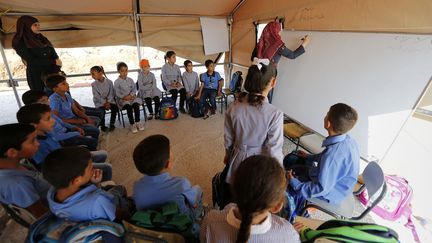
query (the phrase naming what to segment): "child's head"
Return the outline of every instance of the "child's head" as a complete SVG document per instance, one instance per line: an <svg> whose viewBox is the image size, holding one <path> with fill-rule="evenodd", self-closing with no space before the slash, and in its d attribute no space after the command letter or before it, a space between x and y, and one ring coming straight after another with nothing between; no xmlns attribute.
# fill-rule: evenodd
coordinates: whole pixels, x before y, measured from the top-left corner
<svg viewBox="0 0 432 243"><path fill-rule="evenodd" d="M147 59L142 59L139 64L140 68L145 72L146 72L146 73L150 71L150 67L149 62Z"/></svg>
<svg viewBox="0 0 432 243"><path fill-rule="evenodd" d="M15 159L30 158L38 151L39 143L36 138L36 132L35 127L31 125L18 123L12 124L0 125L0 158L17 158Z"/></svg>
<svg viewBox="0 0 432 243"><path fill-rule="evenodd" d="M248 104L255 106L261 106L263 99L263 97L256 94L265 94L269 92L275 84L276 69L273 64L267 65L261 64L261 69L256 65L251 65L248 70L248 73L245 80L244 85L245 90L249 93L248 98Z"/></svg>
<svg viewBox="0 0 432 243"><path fill-rule="evenodd" d="M58 74L52 74L47 77L45 82L47 87L51 89L55 92L58 93L64 93L68 91L69 91L69 85L66 80L66 77L62 75Z"/></svg>
<svg viewBox="0 0 432 243"><path fill-rule="evenodd" d="M48 97L45 92L38 90L27 90L22 96L22 100L25 105L28 105L36 103L46 104L49 105L49 101Z"/></svg>
<svg viewBox="0 0 432 243"><path fill-rule="evenodd" d="M119 62L115 65L117 65L117 70L119 73L121 77L126 77L128 73L128 67L126 63L122 62Z"/></svg>
<svg viewBox="0 0 432 243"><path fill-rule="evenodd" d="M90 70L91 75L93 79L100 81L103 81L105 73L104 74L104 70L102 66L93 66Z"/></svg>
<svg viewBox="0 0 432 243"><path fill-rule="evenodd" d="M208 60L205 61L205 67L206 67L208 72L213 72L214 70L214 64L213 60L208 59Z"/></svg>
<svg viewBox="0 0 432 243"><path fill-rule="evenodd" d="M332 106L331 106L327 114L324 119L324 126L329 132L331 131L337 134L342 134L346 133L353 128L357 121L358 117L357 111L353 108L345 104L341 103L338 103Z"/></svg>
<svg viewBox="0 0 432 243"><path fill-rule="evenodd" d="M192 62L193 61L187 60L185 61L184 62L184 66L187 72L191 72L193 68L193 66Z"/></svg>
<svg viewBox="0 0 432 243"><path fill-rule="evenodd" d="M152 176L160 174L164 169L171 169L170 154L170 141L166 136L162 135L154 135L146 138L139 143L135 148L133 153L133 157L137 170L142 173L148 175Z"/></svg>
<svg viewBox="0 0 432 243"><path fill-rule="evenodd" d="M284 197L287 184L284 170L275 158L261 155L256 155L248 158L241 162L234 175L233 190L237 205L242 218L239 232L237 238L237 242L247 242L250 234L250 228L252 223L253 217L259 214L267 212L276 213L280 211L284 203Z"/></svg>
<svg viewBox="0 0 432 243"><path fill-rule="evenodd" d="M176 61L176 53L173 51L167 51L165 57L165 61L171 64L174 64Z"/></svg>
<svg viewBox="0 0 432 243"><path fill-rule="evenodd" d="M32 125L36 128L36 130L44 133L49 132L53 130L55 121L51 116L51 110L49 106L45 104L36 103L21 107L17 113L17 119L19 123L27 124Z"/></svg>
<svg viewBox="0 0 432 243"><path fill-rule="evenodd" d="M81 147L66 147L54 151L47 156L42 166L43 177L56 189L68 188L70 186L78 187L87 184L90 180L93 174L93 169L90 151L88 149Z"/></svg>

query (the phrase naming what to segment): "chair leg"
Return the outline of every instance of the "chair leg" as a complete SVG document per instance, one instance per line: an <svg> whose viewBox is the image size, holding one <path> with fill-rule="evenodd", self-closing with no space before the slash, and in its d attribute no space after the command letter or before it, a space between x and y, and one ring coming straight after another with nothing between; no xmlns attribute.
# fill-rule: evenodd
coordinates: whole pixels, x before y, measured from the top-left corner
<svg viewBox="0 0 432 243"><path fill-rule="evenodd" d="M124 119L123 115L124 117L123 110L121 110L120 113L121 113L121 117L123 128L125 128L125 123Z"/></svg>

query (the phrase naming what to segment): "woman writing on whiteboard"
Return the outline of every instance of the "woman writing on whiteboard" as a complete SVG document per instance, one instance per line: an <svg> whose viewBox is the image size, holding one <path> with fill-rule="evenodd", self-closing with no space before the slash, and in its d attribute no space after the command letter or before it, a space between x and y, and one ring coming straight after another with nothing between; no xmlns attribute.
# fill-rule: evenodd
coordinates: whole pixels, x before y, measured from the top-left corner
<svg viewBox="0 0 432 243"><path fill-rule="evenodd" d="M27 68L26 73L28 84L31 90L39 90L43 91L45 86L41 76L59 72L62 64L50 41L40 33L40 25L38 19L31 16L24 15L17 20L16 33L12 41L12 45L16 52L22 59Z"/></svg>
<svg viewBox="0 0 432 243"><path fill-rule="evenodd" d="M302 43L296 50L292 51L286 47L280 36L281 28L281 23L273 21L266 25L262 32L261 36L257 45L257 57L261 59L268 59L276 68L281 56L291 59L295 59L296 58L305 52L305 48L310 41L310 37L306 35L302 40ZM269 103L272 99L273 89L268 95Z"/></svg>

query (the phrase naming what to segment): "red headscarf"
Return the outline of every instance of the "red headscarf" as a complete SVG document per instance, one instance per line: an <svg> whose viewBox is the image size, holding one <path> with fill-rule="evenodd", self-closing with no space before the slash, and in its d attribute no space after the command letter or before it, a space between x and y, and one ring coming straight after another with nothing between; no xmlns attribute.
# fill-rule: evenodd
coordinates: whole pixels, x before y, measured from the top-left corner
<svg viewBox="0 0 432 243"><path fill-rule="evenodd" d="M28 48L39 48L53 45L50 42L46 37L41 34L36 34L31 30L31 26L35 23L40 21L32 16L25 15L23 16L22 16L17 20L16 33L12 41L12 45L14 49L18 49L17 48L21 41L24 41L25 46Z"/></svg>
<svg viewBox="0 0 432 243"><path fill-rule="evenodd" d="M271 60L278 50L280 47L284 46L284 42L283 42L279 33L281 30L281 24L277 22L273 21L267 24L264 29L261 35L260 39L258 43L257 57L260 58L266 58L270 60Z"/></svg>

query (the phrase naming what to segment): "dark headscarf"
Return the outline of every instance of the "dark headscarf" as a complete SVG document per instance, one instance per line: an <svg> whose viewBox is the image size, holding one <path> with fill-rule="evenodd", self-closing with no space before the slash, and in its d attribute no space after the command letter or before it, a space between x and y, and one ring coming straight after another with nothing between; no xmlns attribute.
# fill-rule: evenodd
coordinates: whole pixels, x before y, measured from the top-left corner
<svg viewBox="0 0 432 243"><path fill-rule="evenodd" d="M12 41L12 45L14 49L17 49L21 41L24 41L25 46L28 48L42 48L48 46L53 46L50 42L46 37L41 34L36 34L31 30L31 26L35 23L40 21L32 16L25 15L20 17L17 21L16 29L16 33Z"/></svg>
<svg viewBox="0 0 432 243"><path fill-rule="evenodd" d="M258 43L257 57L260 58L266 58L270 60L271 60L276 53L284 44L279 33L281 30L281 24L277 22L273 21L266 25L261 35L260 39Z"/></svg>

